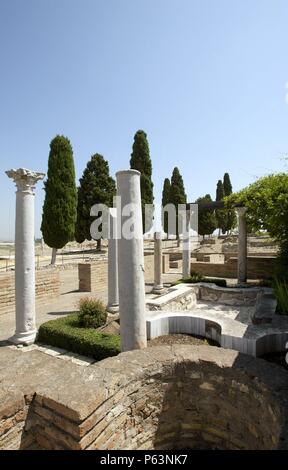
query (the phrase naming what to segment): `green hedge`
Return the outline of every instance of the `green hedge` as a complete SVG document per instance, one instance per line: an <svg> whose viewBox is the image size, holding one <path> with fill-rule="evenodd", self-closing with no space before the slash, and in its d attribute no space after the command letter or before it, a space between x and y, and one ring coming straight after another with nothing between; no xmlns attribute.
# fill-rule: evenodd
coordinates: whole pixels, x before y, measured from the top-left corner
<svg viewBox="0 0 288 470"><path fill-rule="evenodd" d="M225 279L215 278L204 278L201 280L197 280L194 278L189 277L189 278L182 279L175 282L171 285L176 285L182 283L189 284L200 283L198 282L205 283L211 283L215 284L219 287L227 287L227 283Z"/></svg>
<svg viewBox="0 0 288 470"><path fill-rule="evenodd" d="M120 336L111 334L107 334L99 332L92 328L84 328L79 326L78 316L76 313L68 316L49 321L41 325L38 332L37 341L46 344L58 347L80 354L92 357L97 360L101 360L108 357L116 355L120 352Z"/></svg>

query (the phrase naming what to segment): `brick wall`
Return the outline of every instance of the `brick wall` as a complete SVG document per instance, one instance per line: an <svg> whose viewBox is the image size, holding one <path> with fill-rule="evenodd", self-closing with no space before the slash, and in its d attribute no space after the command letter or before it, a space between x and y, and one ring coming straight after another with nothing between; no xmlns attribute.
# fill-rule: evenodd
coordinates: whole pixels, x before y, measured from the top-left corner
<svg viewBox="0 0 288 470"><path fill-rule="evenodd" d="M216 264L205 262L191 262L191 270L199 273L200 274L212 277L237 278L237 258L229 258L229 260L223 264ZM272 277L276 263L276 258L271 256L259 257L254 257L248 256L247 261L247 271L248 279L268 279Z"/></svg>
<svg viewBox="0 0 288 470"><path fill-rule="evenodd" d="M59 270L44 269L46 270L42 270L36 271L35 277L36 291L36 301L50 299L52 299L60 295L60 285ZM9 273L1 274L0 277L0 315L15 308L15 281L14 283L15 275L14 271Z"/></svg>
<svg viewBox="0 0 288 470"><path fill-rule="evenodd" d="M6 395L0 406L0 449L90 450L181 449L235 449L257 450L287 449L287 373L279 367L276 374L274 365L267 363L264 367L261 361L232 351L204 346L198 347L176 345L172 348L167 346L124 353L83 369L79 366L72 368L73 374L69 375L62 366L50 369L55 383L49 384L43 369L38 371L47 380L31 387L30 400L19 391L18 396L1 388L1 396Z"/></svg>
<svg viewBox="0 0 288 470"><path fill-rule="evenodd" d="M108 263L107 259L102 259L104 260L99 260L94 263L78 263L79 292L92 292L97 294L101 293L108 288ZM149 283L153 282L154 278L154 254L149 253L145 253L144 257L145 275L145 282Z"/></svg>
<svg viewBox="0 0 288 470"><path fill-rule="evenodd" d="M82 263L78 264L79 287L79 291L84 292L92 292L97 294L101 294L105 290L107 289L108 281L108 263L106 259L102 259L104 260L99 260L94 263Z"/></svg>

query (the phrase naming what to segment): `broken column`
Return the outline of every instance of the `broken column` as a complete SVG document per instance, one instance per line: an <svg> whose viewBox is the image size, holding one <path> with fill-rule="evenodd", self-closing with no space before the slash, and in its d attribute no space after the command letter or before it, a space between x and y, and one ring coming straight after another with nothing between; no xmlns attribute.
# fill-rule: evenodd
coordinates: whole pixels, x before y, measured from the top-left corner
<svg viewBox="0 0 288 470"><path fill-rule="evenodd" d="M123 170L116 173L117 181L117 208L118 238L118 270L119 292L119 302L121 347L122 351L125 351L143 348L147 346L146 332L145 306L144 256L143 245L142 213L141 206L140 179L140 173L136 170Z"/></svg>
<svg viewBox="0 0 288 470"><path fill-rule="evenodd" d="M17 170L13 169L5 172L9 178L13 179L17 187L16 196L16 212L15 235L15 294L16 316L16 328L14 336L8 340L16 344L29 344L33 343L36 337L35 306L35 263L34 240L34 189L38 180L42 180L46 176L42 173L35 172L21 168Z"/></svg>
<svg viewBox="0 0 288 470"><path fill-rule="evenodd" d="M114 314L119 312L119 308L118 281L118 253L117 226L117 217L116 208L110 208L109 213L109 227L108 250L108 300L107 311Z"/></svg>
<svg viewBox="0 0 288 470"><path fill-rule="evenodd" d="M247 207L237 207L236 211L238 219L238 259L237 268L238 284L246 283L247 279L247 238L246 215Z"/></svg>
<svg viewBox="0 0 288 470"><path fill-rule="evenodd" d="M164 291L162 276L162 236L161 232L155 232L154 235L154 280L153 293L158 294L162 294Z"/></svg>

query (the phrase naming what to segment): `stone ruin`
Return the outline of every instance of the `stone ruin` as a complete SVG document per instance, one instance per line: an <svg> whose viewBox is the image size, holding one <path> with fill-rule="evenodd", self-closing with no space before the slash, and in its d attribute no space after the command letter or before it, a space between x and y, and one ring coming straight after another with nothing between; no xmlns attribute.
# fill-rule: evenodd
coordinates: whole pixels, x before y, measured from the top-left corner
<svg viewBox="0 0 288 470"><path fill-rule="evenodd" d="M273 301L266 290L258 295L250 289L240 290L229 295L229 291L205 285L179 287L161 296L149 299L146 312L143 266L143 247L140 187L140 174L134 170L117 172L117 190L124 204L135 203L139 210L134 216L134 225L139 237L130 240L120 239L116 248L110 249L109 280L114 276L109 292L110 307L118 309L118 295L119 291L120 330L123 354L86 367L61 361L32 349L24 352L7 348L0 361L2 371L0 420L0 447L6 449L173 449L288 449L287 432L287 398L288 376L284 369L253 357L258 355L257 343L264 335L249 343L252 328L265 329L266 322L272 322ZM148 327L148 336L183 331L217 339L226 348L235 348L239 351L220 348L177 345L146 348L146 319ZM25 298L24 309L16 302L16 342L29 343L35 339L33 291L33 275L28 282L30 297ZM246 280L244 211L239 211L241 223L240 258L238 277L242 284ZM246 323L228 315L225 306L241 316L241 307L252 309ZM162 293L161 269L156 266L154 293ZM24 296L24 290L20 268L15 291ZM27 252L18 252L18 267L25 265ZM188 273L190 256L183 256L183 275ZM203 302L210 302L214 301L214 315L203 307ZM238 322L243 329L242 336L236 335L232 323ZM157 259L161 261L161 242L154 252ZM22 179L31 177L31 172L18 170ZM31 229L26 238L27 246L31 247ZM117 221L122 226L124 217L117 213ZM265 301L264 328L261 314ZM238 353L245 342L244 352L251 355ZM32 321L26 322L28 310ZM114 274L116 268L119 279Z"/></svg>

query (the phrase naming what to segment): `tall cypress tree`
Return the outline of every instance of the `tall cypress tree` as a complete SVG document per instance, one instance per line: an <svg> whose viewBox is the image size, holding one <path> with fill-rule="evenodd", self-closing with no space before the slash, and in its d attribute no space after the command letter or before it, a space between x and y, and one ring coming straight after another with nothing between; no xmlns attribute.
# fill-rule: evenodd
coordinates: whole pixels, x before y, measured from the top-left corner
<svg viewBox="0 0 288 470"><path fill-rule="evenodd" d="M153 204L154 197L153 196L152 168L152 164L149 150L149 146L146 133L142 130L138 130L134 136L134 140L130 162L130 168L138 170L141 174L140 181L142 210L143 232L145 228L145 204ZM149 227L146 227L148 231L152 225L152 219L149 223Z"/></svg>
<svg viewBox="0 0 288 470"><path fill-rule="evenodd" d="M176 235L179 242L179 234L178 211L178 205L187 203L187 197L185 191L183 179L177 167L175 167L172 174L171 181L170 199L170 203L174 204L176 211Z"/></svg>
<svg viewBox="0 0 288 470"><path fill-rule="evenodd" d="M211 235L216 230L217 226L217 224L214 210L205 210L201 211L201 208L198 213L198 233L204 237L206 235ZM212 202L212 199L209 193L204 196L197 199L196 203L200 204L201 206L201 203L206 204Z"/></svg>
<svg viewBox="0 0 288 470"><path fill-rule="evenodd" d="M223 178L223 182L224 192L225 196L229 196L232 192L232 186L230 178L229 173L225 173Z"/></svg>
<svg viewBox="0 0 288 470"><path fill-rule="evenodd" d="M104 204L108 207L112 207L113 201L113 197L116 192L115 180L110 175L108 162L99 154L94 154L91 158L86 167L80 180L80 185L78 189L77 218L75 236L77 242L81 243L85 240L91 240L90 228L94 218L90 216L91 207L95 204ZM101 249L101 239L97 239L97 249ZM100 213L98 217L102 216Z"/></svg>
<svg viewBox="0 0 288 470"><path fill-rule="evenodd" d="M221 229L224 234L225 232L225 227L227 215L226 217L226 211L223 209L216 209L215 213L217 225L217 228L219 228L219 236L220 234ZM221 180L218 180L217 184L216 195L216 201L223 201L224 199L224 189L223 184Z"/></svg>
<svg viewBox="0 0 288 470"><path fill-rule="evenodd" d="M237 221L236 215L234 210L228 210L230 211L226 211L226 219L224 233L229 231L230 233L231 229L235 228ZM223 182L224 193L225 197L229 196L233 192L231 183L229 173L225 173L224 175Z"/></svg>
<svg viewBox="0 0 288 470"><path fill-rule="evenodd" d="M165 178L163 186L162 197L162 210L166 205L170 203L171 191L171 184L169 178ZM168 237L169 237L168 228L168 213L166 212L165 211L163 219L163 223L164 227L163 228Z"/></svg>
<svg viewBox="0 0 288 470"><path fill-rule="evenodd" d="M74 239L76 215L77 197L77 193L75 179L75 173L72 147L69 140L63 136L57 135L51 142L48 163L47 179L44 184L45 193L41 229L45 243L52 248L52 255L51 264L55 264L57 250L63 247L70 241Z"/></svg>

